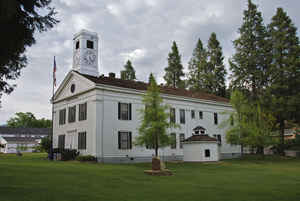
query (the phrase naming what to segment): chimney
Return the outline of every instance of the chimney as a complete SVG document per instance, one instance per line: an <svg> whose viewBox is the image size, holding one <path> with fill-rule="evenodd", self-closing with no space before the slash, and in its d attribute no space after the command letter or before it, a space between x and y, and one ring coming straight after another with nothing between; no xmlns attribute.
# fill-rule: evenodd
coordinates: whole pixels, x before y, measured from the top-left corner
<svg viewBox="0 0 300 201"><path fill-rule="evenodd" d="M112 72L109 73L109 78L115 78L116 74Z"/></svg>

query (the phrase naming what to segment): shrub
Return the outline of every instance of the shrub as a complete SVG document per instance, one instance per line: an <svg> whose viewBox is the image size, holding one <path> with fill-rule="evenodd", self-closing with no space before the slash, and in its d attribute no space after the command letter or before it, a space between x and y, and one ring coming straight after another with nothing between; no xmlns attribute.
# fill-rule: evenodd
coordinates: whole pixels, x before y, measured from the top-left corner
<svg viewBox="0 0 300 201"><path fill-rule="evenodd" d="M81 162L90 161L95 161L93 162L97 161L97 158L91 155L87 155L85 156L78 156L77 155L76 160Z"/></svg>
<svg viewBox="0 0 300 201"><path fill-rule="evenodd" d="M63 149L65 150L61 150L61 159L62 161L75 160L75 159L79 154L79 152L75 149Z"/></svg>

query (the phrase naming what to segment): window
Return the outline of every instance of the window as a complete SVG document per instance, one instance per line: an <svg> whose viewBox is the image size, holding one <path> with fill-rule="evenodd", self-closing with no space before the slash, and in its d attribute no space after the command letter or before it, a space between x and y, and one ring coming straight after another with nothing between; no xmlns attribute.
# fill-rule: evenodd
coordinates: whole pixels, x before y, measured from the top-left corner
<svg viewBox="0 0 300 201"><path fill-rule="evenodd" d="M170 108L170 122L175 123L176 123L176 112L175 108Z"/></svg>
<svg viewBox="0 0 300 201"><path fill-rule="evenodd" d="M217 140L220 145L222 142L222 138L220 134L217 134L213 135Z"/></svg>
<svg viewBox="0 0 300 201"><path fill-rule="evenodd" d="M176 134L175 133L171 133L171 149L176 149Z"/></svg>
<svg viewBox="0 0 300 201"><path fill-rule="evenodd" d="M181 134L179 135L180 143L180 147L182 150L183 146L183 143L185 139L185 134Z"/></svg>
<svg viewBox="0 0 300 201"><path fill-rule="evenodd" d="M119 101L118 106L118 119L121 120L131 120L131 103L120 103Z"/></svg>
<svg viewBox="0 0 300 201"><path fill-rule="evenodd" d="M210 157L210 151L211 150L207 149L205 151L205 157Z"/></svg>
<svg viewBox="0 0 300 201"><path fill-rule="evenodd" d="M132 133L130 132L118 132L118 148L121 149L131 149L132 147Z"/></svg>
<svg viewBox="0 0 300 201"><path fill-rule="evenodd" d="M79 121L86 120L87 118L87 103L82 103L84 104L79 104Z"/></svg>
<svg viewBox="0 0 300 201"><path fill-rule="evenodd" d="M59 135L58 138L58 147L61 151L62 150L65 148L65 135Z"/></svg>
<svg viewBox="0 0 300 201"><path fill-rule="evenodd" d="M214 113L214 124L217 125L218 123L218 114L216 113Z"/></svg>
<svg viewBox="0 0 300 201"><path fill-rule="evenodd" d="M86 149L86 132L79 132L78 135L78 149Z"/></svg>
<svg viewBox="0 0 300 201"><path fill-rule="evenodd" d="M76 41L76 47L74 48L79 49L79 41Z"/></svg>
<svg viewBox="0 0 300 201"><path fill-rule="evenodd" d="M66 109L63 109L59 111L59 125L62 125L66 123Z"/></svg>
<svg viewBox="0 0 300 201"><path fill-rule="evenodd" d="M92 49L94 49L93 45L93 41L87 40L87 48Z"/></svg>
<svg viewBox="0 0 300 201"><path fill-rule="evenodd" d="M203 119L203 112L201 111L199 111L199 119Z"/></svg>
<svg viewBox="0 0 300 201"><path fill-rule="evenodd" d="M76 118L76 105L72 106L74 107L69 107L68 116L68 122L70 123L75 122Z"/></svg>
<svg viewBox="0 0 300 201"><path fill-rule="evenodd" d="M184 109L180 109L180 122L181 124L185 124L185 110Z"/></svg>
<svg viewBox="0 0 300 201"><path fill-rule="evenodd" d="M195 119L195 111L193 110L191 110L191 118L194 119Z"/></svg>

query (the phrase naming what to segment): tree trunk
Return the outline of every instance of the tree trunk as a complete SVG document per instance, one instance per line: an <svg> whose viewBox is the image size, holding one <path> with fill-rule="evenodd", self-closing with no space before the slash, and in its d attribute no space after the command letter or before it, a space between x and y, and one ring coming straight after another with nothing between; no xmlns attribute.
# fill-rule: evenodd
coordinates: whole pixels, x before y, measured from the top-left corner
<svg viewBox="0 0 300 201"><path fill-rule="evenodd" d="M244 153L244 146L245 145L241 144L241 157L243 157Z"/></svg>
<svg viewBox="0 0 300 201"><path fill-rule="evenodd" d="M156 133L155 136L155 156L158 157L158 137Z"/></svg>
<svg viewBox="0 0 300 201"><path fill-rule="evenodd" d="M284 156L284 131L285 125L284 120L280 120L280 145L279 154L283 156Z"/></svg>

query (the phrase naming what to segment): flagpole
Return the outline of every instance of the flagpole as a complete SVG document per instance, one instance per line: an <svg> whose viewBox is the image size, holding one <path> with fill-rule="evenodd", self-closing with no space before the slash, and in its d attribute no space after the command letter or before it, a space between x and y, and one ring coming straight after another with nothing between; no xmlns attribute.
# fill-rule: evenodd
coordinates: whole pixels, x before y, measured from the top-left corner
<svg viewBox="0 0 300 201"><path fill-rule="evenodd" d="M52 91L52 96L51 100L52 106L52 131L50 139L51 144L49 154L49 159L52 160L53 160L53 142L54 126L54 117L53 119L54 115L54 97L55 81L56 78L54 74L55 73L56 69L55 70L54 72L54 69L53 70L53 81L52 86L53 84ZM54 58L54 66L52 67L55 68L56 68L56 66L55 55Z"/></svg>

